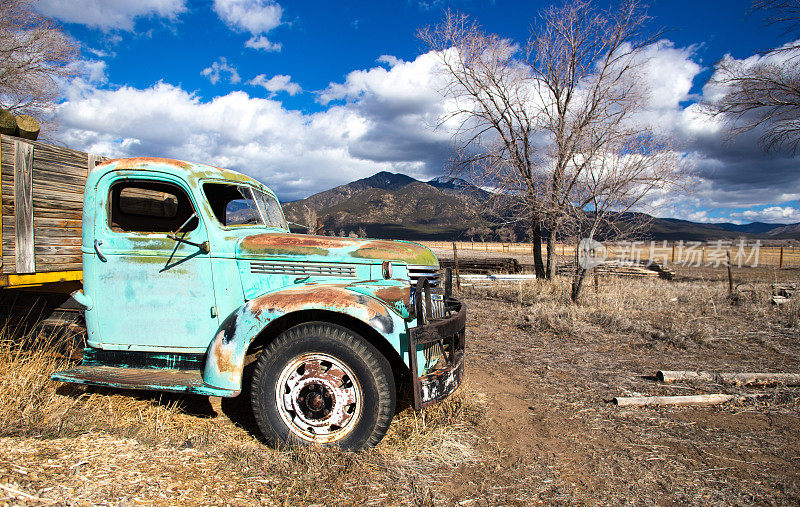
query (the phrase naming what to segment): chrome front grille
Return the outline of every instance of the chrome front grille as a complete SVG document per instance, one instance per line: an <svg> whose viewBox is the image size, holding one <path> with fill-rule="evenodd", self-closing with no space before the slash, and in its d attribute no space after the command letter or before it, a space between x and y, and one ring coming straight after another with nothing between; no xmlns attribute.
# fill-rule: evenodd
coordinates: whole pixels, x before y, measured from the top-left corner
<svg viewBox="0 0 800 507"><path fill-rule="evenodd" d="M427 278L431 287L439 287L440 282L438 270L438 267L434 266L420 266L410 265L408 268L409 278L413 287L415 287L420 278Z"/></svg>
<svg viewBox="0 0 800 507"><path fill-rule="evenodd" d="M351 265L308 263L281 263L252 261L250 265L251 274L268 274L298 276L323 276L345 278L356 278L356 267Z"/></svg>

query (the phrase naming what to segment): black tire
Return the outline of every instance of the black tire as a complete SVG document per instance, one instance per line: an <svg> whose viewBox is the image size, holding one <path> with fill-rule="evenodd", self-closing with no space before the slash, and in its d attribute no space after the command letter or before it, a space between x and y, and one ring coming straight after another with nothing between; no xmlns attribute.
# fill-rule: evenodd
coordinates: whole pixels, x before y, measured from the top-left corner
<svg viewBox="0 0 800 507"><path fill-rule="evenodd" d="M316 444L339 447L346 450L357 450L378 444L388 429L395 411L396 399L395 383L389 362L372 344L354 332L343 327L323 322L312 322L298 325L282 333L261 354L256 363L252 379L251 399L254 416L263 436L272 446ZM278 395L279 383L281 396L280 401Z"/></svg>

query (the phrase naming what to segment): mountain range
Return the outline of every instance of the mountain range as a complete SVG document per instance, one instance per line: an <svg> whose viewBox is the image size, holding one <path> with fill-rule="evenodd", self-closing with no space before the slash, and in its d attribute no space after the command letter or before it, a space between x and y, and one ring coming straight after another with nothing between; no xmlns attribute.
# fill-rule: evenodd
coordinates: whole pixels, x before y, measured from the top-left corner
<svg viewBox="0 0 800 507"><path fill-rule="evenodd" d="M369 237L420 240L468 240L467 230L471 228L489 227L495 229L489 214L482 211L490 193L460 178L441 176L424 182L405 175L382 171L371 176L315 194L307 198L284 204L284 211L291 222L306 223L309 212L313 211L323 224L325 233L342 234L356 233L359 229ZM755 239L800 239L800 224L774 224L759 222L744 224L722 223L701 223L678 219L653 217L643 238L655 240L713 241L743 237Z"/></svg>

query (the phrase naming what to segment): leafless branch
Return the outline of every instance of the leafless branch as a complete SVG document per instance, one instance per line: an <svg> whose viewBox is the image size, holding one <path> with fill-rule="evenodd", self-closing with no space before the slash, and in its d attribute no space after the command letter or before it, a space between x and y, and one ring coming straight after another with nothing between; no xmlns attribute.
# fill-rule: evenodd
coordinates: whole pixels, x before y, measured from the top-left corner
<svg viewBox="0 0 800 507"><path fill-rule="evenodd" d="M43 120L42 116L51 109L59 94L59 80L76 75L73 63L78 54L78 44L66 35L53 21L38 14L33 8L33 0L1 0L0 5L0 106L18 114L25 113Z"/></svg>
<svg viewBox="0 0 800 507"><path fill-rule="evenodd" d="M547 270L535 256L537 274L548 275L553 272L555 235L594 214L596 225L584 231L594 235L601 223L613 224L613 218L626 215L618 210L636 207L644 197L635 198L634 188L646 194L654 189L657 181L667 185L671 180L658 170L645 179L644 168L654 170L642 160L651 157L639 143L648 138L653 156L664 151L666 144L655 142L655 134L635 126L635 114L643 109L648 90L642 86L641 71L646 61L643 50L656 41L660 34L643 33L648 17L640 0L626 0L607 10L598 9L590 0L575 0L544 10L524 46L485 31L467 16L447 12L441 24L421 31L419 35L439 56L444 80L443 94L447 99L448 113L439 120L453 130L456 154L451 164L451 171L468 175L497 190L505 212L530 222L535 255L544 236L547 243ZM638 165L622 155L635 147L641 154Z"/></svg>

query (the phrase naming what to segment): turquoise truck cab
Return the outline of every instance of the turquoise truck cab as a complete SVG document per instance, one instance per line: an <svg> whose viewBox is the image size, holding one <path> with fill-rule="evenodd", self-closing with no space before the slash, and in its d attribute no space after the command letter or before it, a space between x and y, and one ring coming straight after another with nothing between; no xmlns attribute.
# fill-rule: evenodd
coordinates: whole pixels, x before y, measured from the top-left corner
<svg viewBox="0 0 800 507"><path fill-rule="evenodd" d="M404 378L411 382L415 409L445 398L459 385L463 369L465 306L451 296L449 275L439 287L438 260L429 249L411 242L344 238L291 233L274 192L256 180L235 172L194 163L154 158L108 160L91 170L86 181L82 225L83 290L72 295L85 309L87 344L80 366L53 374L53 379L66 382L233 397L248 386L254 414L265 437L272 443L315 443L353 449L376 444L383 437L394 414L398 389Z"/></svg>

